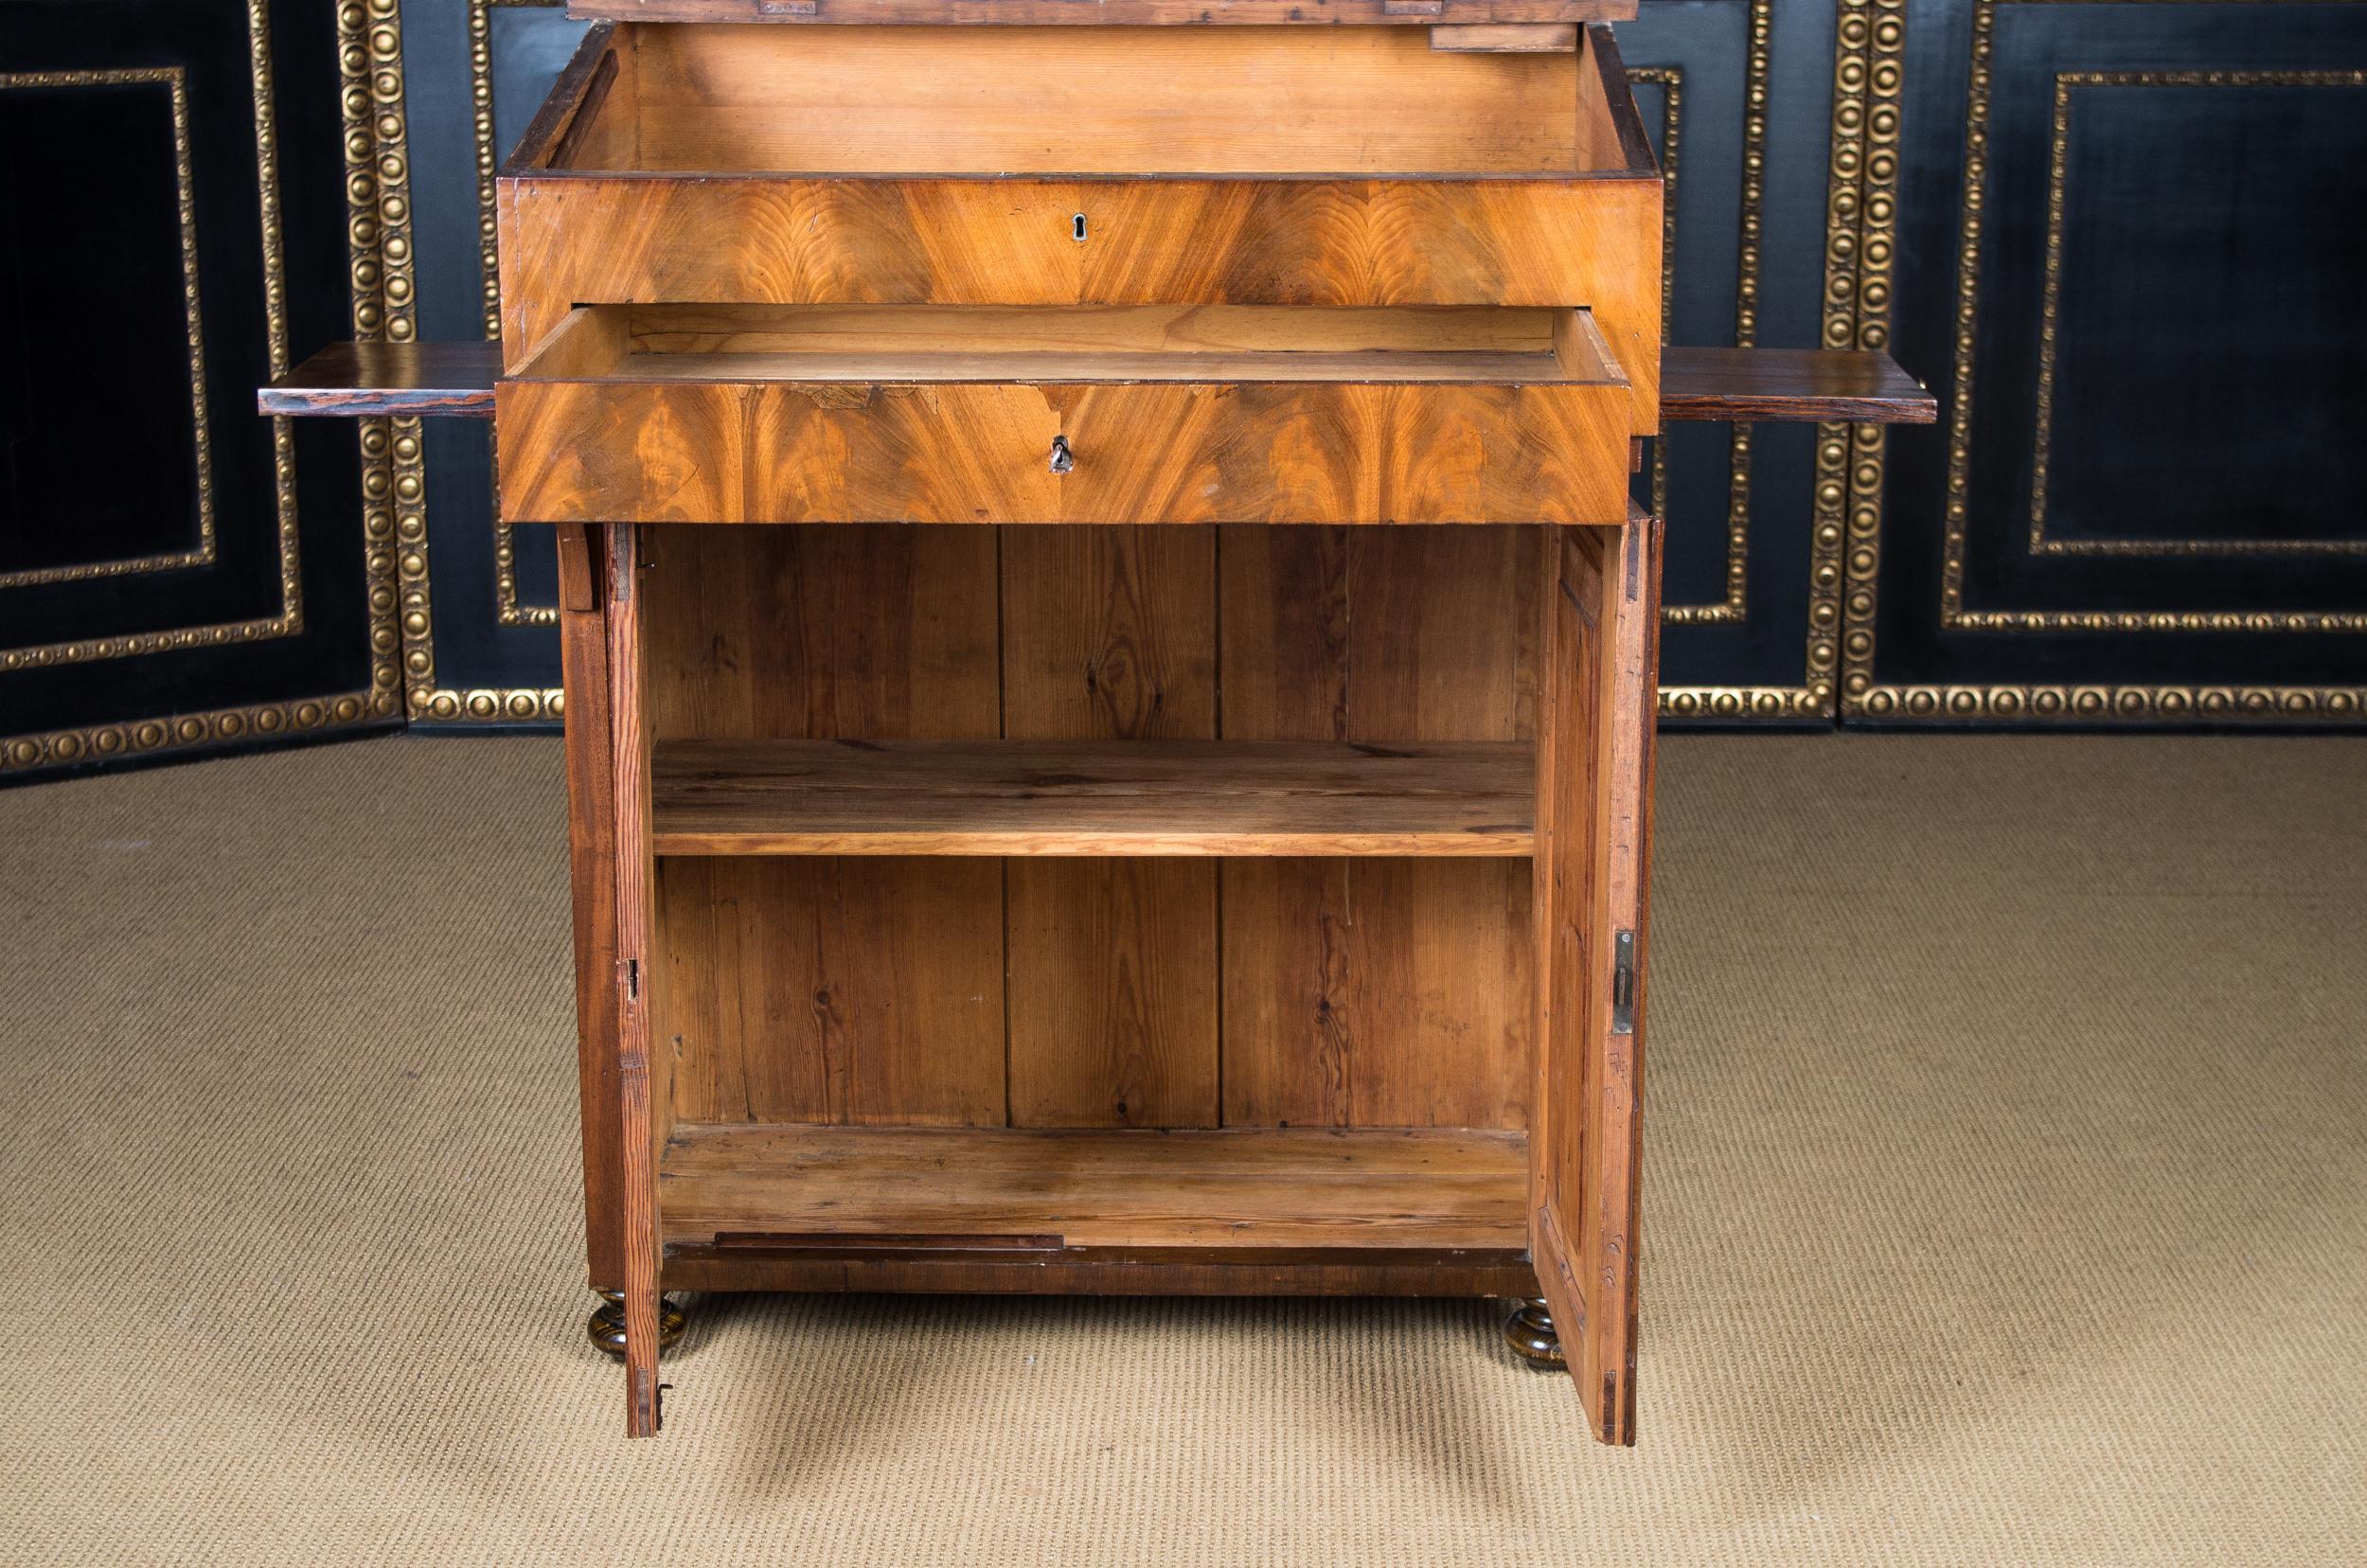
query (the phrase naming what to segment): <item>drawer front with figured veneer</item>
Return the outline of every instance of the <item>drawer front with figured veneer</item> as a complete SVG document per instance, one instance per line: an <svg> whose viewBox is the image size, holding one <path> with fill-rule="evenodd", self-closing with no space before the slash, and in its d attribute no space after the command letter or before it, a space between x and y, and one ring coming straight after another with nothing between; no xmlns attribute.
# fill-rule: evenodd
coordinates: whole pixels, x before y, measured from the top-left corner
<svg viewBox="0 0 2367 1568"><path fill-rule="evenodd" d="M514 522L1314 523L1623 522L1627 515L1629 384L1586 311L1493 308L1082 307L1079 308L594 307L577 310L497 391L504 514Z"/></svg>

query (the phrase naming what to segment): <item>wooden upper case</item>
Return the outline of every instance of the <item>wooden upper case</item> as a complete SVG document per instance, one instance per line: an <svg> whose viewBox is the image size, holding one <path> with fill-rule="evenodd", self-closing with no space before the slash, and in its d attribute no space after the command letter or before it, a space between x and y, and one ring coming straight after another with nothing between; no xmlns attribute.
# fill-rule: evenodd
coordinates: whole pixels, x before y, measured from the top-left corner
<svg viewBox="0 0 2367 1568"><path fill-rule="evenodd" d="M1624 522L1629 439L1658 427L1662 187L1607 29L1588 29L1568 47L1508 53L1436 47L1423 27L665 27L618 24L595 29L499 181L506 376L498 393L505 515L513 521Z"/></svg>

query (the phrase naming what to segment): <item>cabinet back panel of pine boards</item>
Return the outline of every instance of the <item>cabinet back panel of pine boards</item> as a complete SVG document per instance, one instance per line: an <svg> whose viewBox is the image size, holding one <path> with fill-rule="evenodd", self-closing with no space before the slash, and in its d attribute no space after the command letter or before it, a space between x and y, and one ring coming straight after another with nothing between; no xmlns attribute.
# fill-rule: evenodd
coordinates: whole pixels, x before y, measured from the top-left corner
<svg viewBox="0 0 2367 1568"><path fill-rule="evenodd" d="M666 860L659 870L657 1040L675 1056L675 1112L680 1121L1023 1126L1524 1126L1532 1050L1528 862L1524 860L1011 860L948 858ZM652 734L667 739L1088 739L1533 740L1537 725L1534 527L1291 528L812 526L655 529L646 599Z"/></svg>

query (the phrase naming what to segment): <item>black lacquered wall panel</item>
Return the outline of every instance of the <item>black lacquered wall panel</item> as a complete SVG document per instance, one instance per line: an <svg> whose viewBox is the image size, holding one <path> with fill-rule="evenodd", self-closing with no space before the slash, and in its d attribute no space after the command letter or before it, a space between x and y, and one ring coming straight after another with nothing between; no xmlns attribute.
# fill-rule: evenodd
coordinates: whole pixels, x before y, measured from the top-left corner
<svg viewBox="0 0 2367 1568"><path fill-rule="evenodd" d="M2367 7L2332 0L2141 5L2083 0L1947 0L1916 9L1909 30L1905 168L1899 213L1895 351L1943 392L1942 426L1893 437L1878 561L1862 579L1873 605L1847 675L1851 716L1887 722L2357 722L2367 684Z"/></svg>
<svg viewBox="0 0 2367 1568"><path fill-rule="evenodd" d="M551 7L488 4L486 0L411 0L404 8L404 51L411 109L422 337L441 340L497 337L498 293L491 239L490 171L518 140L587 27ZM490 426L480 421L438 420L427 422L426 509L433 540L430 634L408 639L411 709L423 722L552 722L560 679L556 629L554 543L548 527L502 528L492 515L493 452Z"/></svg>
<svg viewBox="0 0 2367 1568"><path fill-rule="evenodd" d="M328 9L214 0L124 0L120 3L0 6L0 776L397 721L398 671L372 641L353 431L276 426L254 416L254 389L294 347L350 335L347 178L335 18Z"/></svg>
<svg viewBox="0 0 2367 1568"><path fill-rule="evenodd" d="M177 133L173 78L125 71L80 83L38 75L0 93L0 228L19 238L0 250L0 574L68 567L98 547L123 557L162 555L187 546L190 523L211 500L201 489L197 429L205 394L200 365L190 354L185 241L180 191L186 138ZM116 462L127 445L147 460Z"/></svg>
<svg viewBox="0 0 2367 1568"><path fill-rule="evenodd" d="M1688 722L2356 721L2367 693L2367 408L2358 169L2367 163L2367 4L2311 0L1651 0L1619 32L1646 121L1672 172L1668 317L1672 343L1887 347L1947 400L1939 430L1682 426L1655 446L1637 491L1670 520L1664 714ZM470 339L494 330L490 178L584 28L554 7L479 0L362 0L333 8L222 0L0 6L0 770L19 772L376 722L551 723L559 712L548 537L493 523L489 430L465 421L270 424L249 411L276 360L342 337Z"/></svg>
<svg viewBox="0 0 2367 1568"><path fill-rule="evenodd" d="M1827 312L1837 11L1831 3L1773 4L1771 0L1647 0L1636 20L1617 29L1623 54L1671 189L1667 340L1681 345L1813 347L1823 341ZM1668 521L1663 669L1664 715L1677 721L1827 722L1834 707L1829 627L1838 611L1840 582L1815 546L1818 508L1815 432L1804 427L1678 424L1652 447L1636 495Z"/></svg>
<svg viewBox="0 0 2367 1568"><path fill-rule="evenodd" d="M1618 29L1648 127L1663 149L1673 133L1677 172L1670 290L1672 342L1812 347L1826 333L1837 9L1831 0L1646 0L1640 19ZM1674 432L1638 490L1665 507L1671 528L1666 712L1691 720L1827 722L1834 706L1831 631L1839 611L1838 544L1818 554L1816 437L1806 429L1691 426ZM431 337L476 336L486 330L479 160L507 154L584 27L553 9L471 0L411 0L405 8L405 62L411 88L421 331ZM430 422L427 471L432 553L431 633L406 642L412 709L430 721L512 722L548 712L557 676L546 529L500 530L491 518L488 437L479 429ZM1811 664L1821 635L1824 664Z"/></svg>

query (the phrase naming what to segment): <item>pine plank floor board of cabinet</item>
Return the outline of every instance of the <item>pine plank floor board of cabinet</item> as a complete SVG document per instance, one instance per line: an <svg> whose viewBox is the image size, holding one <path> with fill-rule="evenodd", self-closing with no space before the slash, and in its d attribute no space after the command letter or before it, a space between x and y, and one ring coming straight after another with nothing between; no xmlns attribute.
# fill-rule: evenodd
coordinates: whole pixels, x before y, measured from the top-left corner
<svg viewBox="0 0 2367 1568"><path fill-rule="evenodd" d="M1087 1130L988 1131L683 1126L668 1145L659 1177L671 1241L791 1252L806 1248L911 1246L921 1250L1210 1249L1504 1249L1521 1243L1526 1140L1515 1131L1245 1129L1225 1131Z"/></svg>

